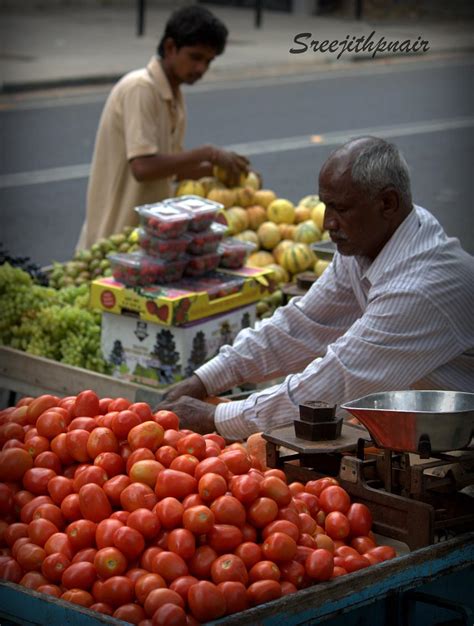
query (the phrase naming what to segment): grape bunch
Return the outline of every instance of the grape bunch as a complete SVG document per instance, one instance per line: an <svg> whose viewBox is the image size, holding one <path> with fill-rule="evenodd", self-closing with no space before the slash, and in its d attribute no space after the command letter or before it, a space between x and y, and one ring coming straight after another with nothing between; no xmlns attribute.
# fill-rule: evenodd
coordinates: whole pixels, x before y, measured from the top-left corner
<svg viewBox="0 0 474 626"><path fill-rule="evenodd" d="M7 263L14 267L21 269L32 277L35 283L45 286L48 285L48 277L37 264L33 263L29 257L12 257L0 241L0 265Z"/></svg>
<svg viewBox="0 0 474 626"><path fill-rule="evenodd" d="M58 291L54 289L35 285L28 274L6 263L0 267L0 343L39 356L102 373L109 373L110 368L102 356L100 345L100 313L88 309L89 289L87 285L66 288Z"/></svg>

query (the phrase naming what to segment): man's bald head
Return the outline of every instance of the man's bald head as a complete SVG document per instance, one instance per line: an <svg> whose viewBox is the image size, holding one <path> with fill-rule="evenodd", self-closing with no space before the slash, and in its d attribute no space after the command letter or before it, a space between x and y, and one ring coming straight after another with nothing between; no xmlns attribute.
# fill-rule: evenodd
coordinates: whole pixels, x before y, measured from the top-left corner
<svg viewBox="0 0 474 626"><path fill-rule="evenodd" d="M412 205L409 176L407 164L398 150L394 145L376 137L360 137L347 142L332 153L322 167L319 178L320 195L322 200L326 205L325 226L342 254L366 256L374 259L412 209Z"/></svg>

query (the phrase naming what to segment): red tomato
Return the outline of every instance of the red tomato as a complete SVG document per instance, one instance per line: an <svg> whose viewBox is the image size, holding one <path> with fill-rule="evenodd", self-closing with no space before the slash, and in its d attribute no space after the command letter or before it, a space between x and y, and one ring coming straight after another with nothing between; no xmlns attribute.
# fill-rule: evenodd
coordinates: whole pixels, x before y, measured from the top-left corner
<svg viewBox="0 0 474 626"><path fill-rule="evenodd" d="M196 548L196 544L194 534L189 530L182 528L171 530L168 536L168 550L177 554L186 560L192 557Z"/></svg>
<svg viewBox="0 0 474 626"><path fill-rule="evenodd" d="M344 568L348 573L362 569L371 565L370 561L365 557L359 554L355 555L350 555L344 558Z"/></svg>
<svg viewBox="0 0 474 626"><path fill-rule="evenodd" d="M145 508L151 510L153 509L157 502L157 498L152 488L147 485L140 483L132 483L123 490L120 496L120 503L124 510L131 512L140 508Z"/></svg>
<svg viewBox="0 0 474 626"><path fill-rule="evenodd" d="M114 576L119 576L125 572L127 568L127 562L125 556L116 547L109 547L98 550L94 559L94 565L98 575L104 579Z"/></svg>
<svg viewBox="0 0 474 626"><path fill-rule="evenodd" d="M63 586L67 589L77 588L86 590L91 588L96 578L96 570L93 564L84 560L84 562L74 563L70 565L64 570L61 581Z"/></svg>
<svg viewBox="0 0 474 626"><path fill-rule="evenodd" d="M179 577L172 582L169 588L176 592L180 594L183 599L186 604L187 602L187 595L190 587L198 582L198 579L193 576L187 575Z"/></svg>
<svg viewBox="0 0 474 626"><path fill-rule="evenodd" d="M174 412L166 410L160 410L153 415L153 419L162 426L165 431L171 429L178 431L179 427L179 418Z"/></svg>
<svg viewBox="0 0 474 626"><path fill-rule="evenodd" d="M127 519L127 526L136 530L141 533L146 540L152 539L157 536L161 526L160 521L157 515L148 509L140 508L132 512Z"/></svg>
<svg viewBox="0 0 474 626"><path fill-rule="evenodd" d="M218 556L216 551L208 545L202 545L196 549L195 553L188 562L190 573L199 579L206 578L210 578L212 564Z"/></svg>
<svg viewBox="0 0 474 626"><path fill-rule="evenodd" d="M358 553L363 555L370 550L377 546L374 540L367 536L362 536L360 537L354 537L351 541L351 545Z"/></svg>
<svg viewBox="0 0 474 626"><path fill-rule="evenodd" d="M168 469L164 469L157 477L155 492L160 499L171 496L181 500L188 495L197 491L197 482L195 478L184 472Z"/></svg>
<svg viewBox="0 0 474 626"><path fill-rule="evenodd" d="M266 476L260 483L260 495L266 497L273 499L277 503L278 507L282 507L286 506L290 503L292 496L289 488L285 482L276 476Z"/></svg>
<svg viewBox="0 0 474 626"><path fill-rule="evenodd" d="M284 507L279 509L277 517L277 520L285 520L290 522L294 524L300 529L300 522L299 513L294 509L290 507Z"/></svg>
<svg viewBox="0 0 474 626"><path fill-rule="evenodd" d="M300 534L299 527L295 524L286 520L279 520L277 519L269 524L263 528L262 534L262 538L265 540L270 535L275 532L280 532L288 534L296 543L298 541Z"/></svg>
<svg viewBox="0 0 474 626"><path fill-rule="evenodd" d="M198 464L199 464L199 460L195 456L187 454L181 454L174 459L173 459L169 467L169 469L180 471L184 472L194 477L195 470Z"/></svg>
<svg viewBox="0 0 474 626"><path fill-rule="evenodd" d="M57 435L66 431L66 422L64 416L59 412L53 410L49 410L41 414L36 422L36 426L39 435L52 439L57 436Z"/></svg>
<svg viewBox="0 0 474 626"><path fill-rule="evenodd" d="M119 506L121 503L121 493L132 483L129 477L123 474L119 474L108 480L103 486L103 489L113 506Z"/></svg>
<svg viewBox="0 0 474 626"><path fill-rule="evenodd" d="M280 584L274 580L259 580L248 587L247 592L250 606L254 606L272 601L281 597L282 591Z"/></svg>
<svg viewBox="0 0 474 626"><path fill-rule="evenodd" d="M247 517L250 523L251 523L258 528L262 528L271 522L274 521L278 513L278 505L274 500L266 497L259 497L250 505L247 511Z"/></svg>
<svg viewBox="0 0 474 626"><path fill-rule="evenodd" d="M153 414L149 405L145 402L135 402L127 408L137 414L142 422L153 420Z"/></svg>
<svg viewBox="0 0 474 626"><path fill-rule="evenodd" d="M62 470L61 462L58 456L54 452L50 451L45 451L36 456L34 460L34 467L38 467L45 468L53 470L56 474L60 474Z"/></svg>
<svg viewBox="0 0 474 626"><path fill-rule="evenodd" d="M38 593L41 593L54 596L59 598L61 595L61 590L59 586L52 584L48 584L44 585L41 585L41 586L37 588Z"/></svg>
<svg viewBox="0 0 474 626"><path fill-rule="evenodd" d="M27 416L27 422L30 424L34 424L39 416L44 412L49 409L58 406L59 402L59 398L48 394L40 396L36 398L28 405Z"/></svg>
<svg viewBox="0 0 474 626"><path fill-rule="evenodd" d="M361 503L353 503L347 511L347 516L350 526L350 534L353 536L365 536L369 534L372 526L372 515L367 506Z"/></svg>
<svg viewBox="0 0 474 626"><path fill-rule="evenodd" d="M245 541L249 541L256 542L257 540L257 531L251 524L247 523L245 523L241 528L244 542Z"/></svg>
<svg viewBox="0 0 474 626"><path fill-rule="evenodd" d="M85 390L77 395L74 406L74 414L78 417L86 416L89 417L93 417L100 413L100 408L99 399L97 395L94 391L90 390Z"/></svg>
<svg viewBox="0 0 474 626"><path fill-rule="evenodd" d="M290 483L288 486L292 495L293 496L294 496L298 493L305 491L305 487L303 483L295 481L295 482Z"/></svg>
<svg viewBox="0 0 474 626"><path fill-rule="evenodd" d="M69 424L67 428L67 432L77 429L86 430L90 432L98 425L95 419L91 417L75 417Z"/></svg>
<svg viewBox="0 0 474 626"><path fill-rule="evenodd" d="M349 536L350 532L350 526L348 518L342 513L338 511L331 511L327 516L325 522L325 529L327 534L333 539L344 539Z"/></svg>
<svg viewBox="0 0 474 626"><path fill-rule="evenodd" d="M66 496L73 493L73 481L63 476L55 476L48 482L47 489L52 499L55 504L60 505Z"/></svg>
<svg viewBox="0 0 474 626"><path fill-rule="evenodd" d="M244 563L247 569L249 570L257 563L263 559L262 551L259 545L254 542L247 541L242 543L236 548L234 552Z"/></svg>
<svg viewBox="0 0 474 626"><path fill-rule="evenodd" d="M90 457L87 451L87 444L90 434L88 430L82 429L74 429L69 431L65 434L66 448L70 456L75 460L82 463L90 462Z"/></svg>
<svg viewBox="0 0 474 626"><path fill-rule="evenodd" d="M152 617L158 609L164 605L171 604L177 605L179 607L184 608L184 602L181 596L177 592L170 589L159 588L151 591L148 594L145 601L144 606L145 611L148 616Z"/></svg>
<svg viewBox="0 0 474 626"><path fill-rule="evenodd" d="M81 487L79 493L79 502L82 514L85 519L95 522L99 522L112 514L112 508L108 499L104 491L99 485L93 484L86 484Z"/></svg>
<svg viewBox="0 0 474 626"><path fill-rule="evenodd" d="M178 452L182 455L187 454L191 455L195 457L199 460L203 460L205 456L206 449L206 445L205 440L202 435L195 433L186 435L177 441L177 447Z"/></svg>
<svg viewBox="0 0 474 626"><path fill-rule="evenodd" d="M143 422L135 411L127 409L116 413L115 413L111 421L111 428L119 440L126 439L131 429Z"/></svg>
<svg viewBox="0 0 474 626"><path fill-rule="evenodd" d="M241 558L234 554L226 554L217 558L213 563L211 567L211 576L214 583L216 584L227 581L235 581L240 582L246 585L248 581L248 574L246 566Z"/></svg>
<svg viewBox="0 0 474 626"><path fill-rule="evenodd" d="M158 574L154 573L144 573L135 583L135 594L138 601L143 606L149 593L155 589L162 588L166 588L166 583L162 576Z"/></svg>
<svg viewBox="0 0 474 626"><path fill-rule="evenodd" d="M209 472L220 475L227 480L228 470L226 465L220 458L214 457L210 457L200 461L198 465L195 470L194 477L198 480L205 474Z"/></svg>
<svg viewBox="0 0 474 626"><path fill-rule="evenodd" d="M144 460L138 461L132 465L129 472L129 476L132 482L139 482L147 485L153 489L155 488L156 480L159 473L165 468L162 464L155 460L147 459L149 460Z"/></svg>
<svg viewBox="0 0 474 626"><path fill-rule="evenodd" d="M10 581L18 584L22 578L23 574L22 568L15 559L8 557L1 560L0 563L0 579Z"/></svg>
<svg viewBox="0 0 474 626"><path fill-rule="evenodd" d="M187 508L182 515L182 521L184 528L198 535L209 533L215 522L215 516L211 509L202 505Z"/></svg>
<svg viewBox="0 0 474 626"><path fill-rule="evenodd" d="M23 575L23 576L19 582L20 585L31 589L37 589L40 585L48 584L48 580L38 571L30 571Z"/></svg>
<svg viewBox="0 0 474 626"><path fill-rule="evenodd" d="M297 588L302 588L306 571L304 565L298 561L292 560L284 563L281 563L280 567L281 577L282 581L291 582Z"/></svg>
<svg viewBox="0 0 474 626"><path fill-rule="evenodd" d="M320 533L315 536L316 548L323 548L328 550L332 553L336 552L335 551L335 546L333 541L330 537L323 533Z"/></svg>
<svg viewBox="0 0 474 626"><path fill-rule="evenodd" d="M81 487L89 483L93 483L99 485L101 488L109 478L103 469L94 465L86 467L82 472L76 472L75 477L73 481L73 487L75 492L79 493Z"/></svg>
<svg viewBox="0 0 474 626"><path fill-rule="evenodd" d="M128 409L130 407L131 403L128 399L120 397L114 399L109 403L108 408L108 412L115 411L120 411Z"/></svg>
<svg viewBox="0 0 474 626"><path fill-rule="evenodd" d="M206 473L199 479L198 487L199 495L205 503L209 503L222 496L227 492L227 482L221 475L212 473Z"/></svg>
<svg viewBox="0 0 474 626"><path fill-rule="evenodd" d="M154 557L152 564L152 569L154 573L157 573L163 577L168 584L175 580L177 577L188 575L188 568L182 557L175 553L170 551L162 551Z"/></svg>
<svg viewBox="0 0 474 626"><path fill-rule="evenodd" d="M281 583L282 597L291 594L291 593L295 593L297 590L296 586L292 583L288 581L284 581Z"/></svg>
<svg viewBox="0 0 474 626"><path fill-rule="evenodd" d="M109 478L111 478L119 474L123 473L125 468L125 464L122 458L118 453L112 452L102 452L97 455L94 460L94 465L101 467L106 473Z"/></svg>
<svg viewBox="0 0 474 626"><path fill-rule="evenodd" d="M250 470L251 464L249 456L245 452L241 450L229 450L221 453L220 458L226 465L230 472L235 475L239 475L246 474Z"/></svg>
<svg viewBox="0 0 474 626"><path fill-rule="evenodd" d="M246 523L246 510L240 501L232 496L224 495L214 500L211 505L211 510L214 514L216 523L223 524L230 524L241 527Z"/></svg>
<svg viewBox="0 0 474 626"><path fill-rule="evenodd" d="M53 439L50 443L50 447L53 452L58 456L62 464L68 465L74 462L74 458L70 454L67 449L67 433L61 433Z"/></svg>
<svg viewBox="0 0 474 626"><path fill-rule="evenodd" d="M51 522L56 526L58 530L62 530L64 526L64 518L60 508L54 504L46 503L36 508L33 516L33 520L39 519L43 519L47 520Z"/></svg>
<svg viewBox="0 0 474 626"><path fill-rule="evenodd" d="M7 545L11 548L17 539L21 537L28 537L28 525L20 522L19 522L8 525L6 529L4 535L4 539Z"/></svg>
<svg viewBox="0 0 474 626"><path fill-rule="evenodd" d="M28 535L32 543L43 547L48 539L54 534L58 532L58 528L49 520L40 518L32 521L28 526Z"/></svg>
<svg viewBox="0 0 474 626"><path fill-rule="evenodd" d="M155 546L146 549L141 556L140 561L140 566L149 572L152 572L152 564L154 559L156 555L163 551L162 547Z"/></svg>
<svg viewBox="0 0 474 626"><path fill-rule="evenodd" d="M247 609L249 605L249 601L247 595L247 591L245 585L240 582L234 581L224 581L217 585L219 590L223 593L226 604L226 611L225 615L228 615L242 611Z"/></svg>
<svg viewBox="0 0 474 626"><path fill-rule="evenodd" d="M76 551L84 548L93 547L95 539L97 524L90 520L85 519L81 519L71 523L67 528L66 532L68 539L72 546Z"/></svg>
<svg viewBox="0 0 474 626"><path fill-rule="evenodd" d="M249 582L251 583L255 582L259 580L272 580L279 581L281 577L281 573L279 568L274 562L266 560L262 560L257 563L250 569L249 574Z"/></svg>
<svg viewBox="0 0 474 626"><path fill-rule="evenodd" d="M99 415L103 415L107 413L108 412L108 408L112 400L112 398L105 397L107 398L100 398L99 401Z"/></svg>
<svg viewBox="0 0 474 626"><path fill-rule="evenodd" d="M248 475L234 476L230 483L232 495L245 505L248 505L255 501L259 496L260 490L259 482L253 477Z"/></svg>
<svg viewBox="0 0 474 626"><path fill-rule="evenodd" d="M127 526L122 526L116 530L113 536L113 540L115 545L125 556L128 560L132 561L138 557L143 551L145 547L145 541L142 535L136 530Z"/></svg>
<svg viewBox="0 0 474 626"><path fill-rule="evenodd" d="M185 433L173 429L169 429L164 432L163 444L176 448L178 440L185 436Z"/></svg>
<svg viewBox="0 0 474 626"><path fill-rule="evenodd" d="M325 581L330 579L332 575L334 566L334 558L332 553L324 549L316 549L308 556L305 562L305 570L309 577L318 581Z"/></svg>
<svg viewBox="0 0 474 626"><path fill-rule="evenodd" d="M243 541L242 531L236 526L225 524L215 524L207 534L207 541L210 546L219 553L224 553L233 552Z"/></svg>
<svg viewBox="0 0 474 626"><path fill-rule="evenodd" d="M129 444L132 450L145 447L154 452L161 444L163 442L164 430L159 424L153 421L147 421L133 427L129 432L127 438Z"/></svg>
<svg viewBox="0 0 474 626"><path fill-rule="evenodd" d="M38 495L44 495L48 493L47 486L49 481L56 476L56 473L50 469L39 467L33 467L25 472L23 479L23 486L32 493Z"/></svg>
<svg viewBox="0 0 474 626"><path fill-rule="evenodd" d="M318 525L311 515L307 513L300 513L298 517L299 517L299 527L301 533L306 533L312 535L316 533Z"/></svg>
<svg viewBox="0 0 474 626"><path fill-rule="evenodd" d="M103 427L98 427L91 430L87 443L87 452L91 459L95 459L100 453L109 452L118 453L119 445L116 437L114 433L111 429Z"/></svg>
<svg viewBox="0 0 474 626"><path fill-rule="evenodd" d="M334 565L333 573L332 578L336 578L347 574L347 572L343 567Z"/></svg>
<svg viewBox="0 0 474 626"><path fill-rule="evenodd" d="M281 532L272 532L265 540L262 546L262 551L265 559L276 562L287 561L291 561L296 554L297 545L295 540L285 533Z"/></svg>
<svg viewBox="0 0 474 626"><path fill-rule="evenodd" d="M79 499L79 494L73 494L69 495L65 497L61 503L61 511L65 519L69 521L75 521L80 519L82 514L81 513Z"/></svg>
<svg viewBox="0 0 474 626"><path fill-rule="evenodd" d="M51 497L43 495L44 496L38 496L27 502L21 508L20 514L21 522L25 523L29 523L33 519L33 515L37 508L43 504L52 503Z"/></svg>
<svg viewBox="0 0 474 626"><path fill-rule="evenodd" d="M156 460L154 455L152 451L146 448L138 448L132 452L132 450L126 460L126 471L128 475L132 466L137 462L141 460Z"/></svg>
<svg viewBox="0 0 474 626"><path fill-rule="evenodd" d="M113 607L117 607L121 605L130 603L134 598L134 585L132 581L125 576L115 575L108 578L103 584L101 591L101 597L103 601Z"/></svg>
<svg viewBox="0 0 474 626"><path fill-rule="evenodd" d="M89 609L103 614L112 616L113 612L113 608L108 605L108 604L101 602L96 602L90 606Z"/></svg>
<svg viewBox="0 0 474 626"><path fill-rule="evenodd" d="M95 533L95 541L98 549L114 546L114 540L113 538L116 531L124 525L122 522L116 519L109 518L101 521L97 526Z"/></svg>
<svg viewBox="0 0 474 626"><path fill-rule="evenodd" d="M128 623L135 624L139 624L142 620L146 619L146 614L143 608L137 604L133 603L126 603L116 609L113 614L114 618L122 620Z"/></svg>
<svg viewBox="0 0 474 626"><path fill-rule="evenodd" d="M326 477L307 482L305 486L305 491L319 497L322 491L327 487L333 485L337 485L339 484L337 480L331 477Z"/></svg>
<svg viewBox="0 0 474 626"><path fill-rule="evenodd" d="M16 552L15 557L21 567L25 571L40 570L44 559L46 558L46 551L41 547L32 543L23 543ZM19 539L17 542L23 540Z"/></svg>
<svg viewBox="0 0 474 626"><path fill-rule="evenodd" d="M56 533L47 540L44 546L45 552L49 555L58 552L62 553L65 556L70 560L72 559L74 550L72 545L66 533Z"/></svg>
<svg viewBox="0 0 474 626"><path fill-rule="evenodd" d="M223 592L215 585L208 581L201 581L189 588L188 597L189 608L194 617L200 622L206 622L212 620L217 619L225 614L226 608L225 598Z"/></svg>
<svg viewBox="0 0 474 626"><path fill-rule="evenodd" d="M87 591L81 589L75 588L67 591L62 594L60 598L65 601L80 605L80 606L89 607L93 604L94 600L93 596Z"/></svg>
<svg viewBox="0 0 474 626"><path fill-rule="evenodd" d="M169 468L174 459L178 457L179 455L178 451L174 447L167 445L163 445L156 450L155 457L157 461L161 463L165 467Z"/></svg>
<svg viewBox="0 0 474 626"><path fill-rule="evenodd" d="M321 508L327 513L334 511L339 511L346 514L351 504L349 495L342 487L333 485L325 488L321 493L319 497L319 503Z"/></svg>
<svg viewBox="0 0 474 626"><path fill-rule="evenodd" d="M184 507L182 503L174 497L165 497L156 504L155 511L163 528L168 529L172 529L182 525L184 511Z"/></svg>
<svg viewBox="0 0 474 626"><path fill-rule="evenodd" d="M72 563L76 563L86 561L92 563L94 563L95 556L98 551L94 548L84 548L76 553L72 559Z"/></svg>
<svg viewBox="0 0 474 626"><path fill-rule="evenodd" d="M389 560L396 557L396 552L393 547L389 546L381 545L382 546L377 546L371 549L366 553L369 555L374 556L382 561ZM364 556L368 556L365 553Z"/></svg>

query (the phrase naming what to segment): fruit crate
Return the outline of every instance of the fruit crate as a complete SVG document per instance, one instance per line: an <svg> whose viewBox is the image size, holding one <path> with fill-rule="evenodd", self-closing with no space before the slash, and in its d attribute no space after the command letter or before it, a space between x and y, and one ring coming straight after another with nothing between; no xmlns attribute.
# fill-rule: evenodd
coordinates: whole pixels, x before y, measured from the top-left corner
<svg viewBox="0 0 474 626"><path fill-rule="evenodd" d="M130 313L138 313L143 320L169 326L176 326L215 315L256 302L272 292L275 286L273 269L244 267L238 270L222 270L211 272L200 278L187 278L175 283L144 288L128 288L111 278L98 279L91 283L91 307L115 314Z"/></svg>

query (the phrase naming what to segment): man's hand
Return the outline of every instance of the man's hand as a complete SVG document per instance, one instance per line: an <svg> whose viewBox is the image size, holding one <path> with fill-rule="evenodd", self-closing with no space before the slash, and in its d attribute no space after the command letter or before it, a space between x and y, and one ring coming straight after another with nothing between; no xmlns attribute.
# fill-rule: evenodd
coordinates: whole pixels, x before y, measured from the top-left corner
<svg viewBox="0 0 474 626"><path fill-rule="evenodd" d="M205 434L215 432L215 425L214 416L216 407L197 399L187 396L183 396L173 402L165 401L158 406L157 410L171 410L179 416L180 424L180 428L190 429L200 434Z"/></svg>
<svg viewBox="0 0 474 626"><path fill-rule="evenodd" d="M218 148L214 148L214 152L212 162L216 165L224 169L227 173L227 184L230 186L238 186L240 182L240 178L241 174L248 174L249 162L247 158L234 152L226 151Z"/></svg>
<svg viewBox="0 0 474 626"><path fill-rule="evenodd" d="M164 401L169 402L174 402L183 396L187 396L201 400L207 397L208 393L204 385L197 375L193 374L192 376L182 381L175 386L163 396Z"/></svg>

